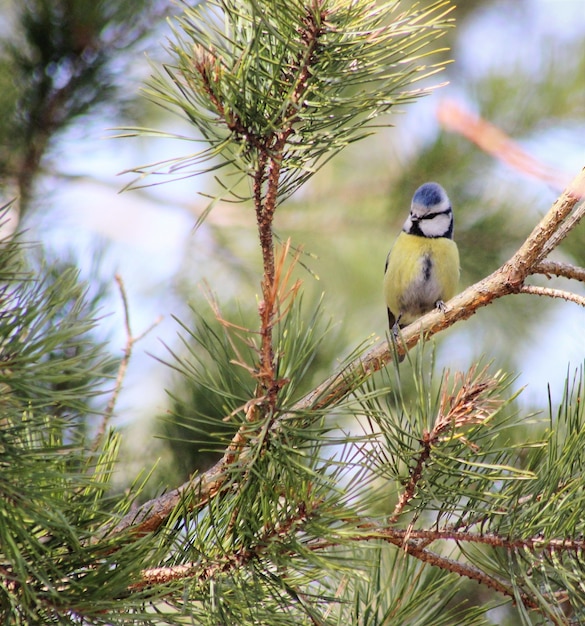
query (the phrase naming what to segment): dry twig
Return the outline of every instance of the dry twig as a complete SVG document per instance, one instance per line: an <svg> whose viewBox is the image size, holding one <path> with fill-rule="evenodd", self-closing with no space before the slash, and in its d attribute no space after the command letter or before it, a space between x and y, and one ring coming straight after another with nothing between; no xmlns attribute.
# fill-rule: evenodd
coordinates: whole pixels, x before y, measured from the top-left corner
<svg viewBox="0 0 585 626"><path fill-rule="evenodd" d="M118 287L122 301L124 318L124 324L126 335L126 342L116 377L115 385L95 436L92 447L93 451L99 450L102 444L109 423L113 416L118 398L124 381L134 345L143 338L162 321L162 317L157 318L153 324L138 336L133 336L130 321L130 314L127 295L124 283L120 275L116 273L115 278Z"/></svg>

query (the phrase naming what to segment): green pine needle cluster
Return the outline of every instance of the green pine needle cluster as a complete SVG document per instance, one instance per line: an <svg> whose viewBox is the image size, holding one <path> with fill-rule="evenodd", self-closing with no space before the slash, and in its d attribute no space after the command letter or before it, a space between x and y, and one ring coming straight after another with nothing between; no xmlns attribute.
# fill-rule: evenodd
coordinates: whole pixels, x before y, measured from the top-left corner
<svg viewBox="0 0 585 626"><path fill-rule="evenodd" d="M0 621L6 625L116 623L116 600L127 594L128 587L145 563L142 543L104 537L102 529L127 511L139 488L128 498L112 499L112 478L118 455L120 437L109 430L98 443L89 436L101 418L104 394L112 390L116 363L93 335L99 318L93 303L87 297L87 289L72 266L57 273L43 266L33 269L23 260L31 247L7 240L0 245L0 450Z"/></svg>
<svg viewBox="0 0 585 626"><path fill-rule="evenodd" d="M428 46L444 33L452 6L444 0L404 11L397 1L378 3L367 0L348 2L341 0L246 2L214 0L187 7L178 22L171 51L176 62L165 66L166 75L157 75L147 92L154 102L182 114L201 135L185 139L206 144L195 154L136 169L141 174L153 173L183 176L213 172L227 165L244 176L253 176L269 154L282 155L283 170L277 195L282 200L291 194L345 146L372 133L378 125L389 123L379 118L397 105L408 102L429 92L428 88L412 89L410 85L439 71L445 63L426 60L438 50ZM223 177L221 183L230 198L241 201L239 186Z"/></svg>
<svg viewBox="0 0 585 626"><path fill-rule="evenodd" d="M585 419L580 401L582 376L578 375L552 422L556 433L521 442L525 417L517 413L508 375L485 368L435 380L427 347L418 354L411 374L383 372L377 380L360 387L329 414L302 409L294 396L280 406L275 429L269 420L249 427L245 450L233 456L221 494L199 508L196 493L186 494L167 525L181 532L164 567L186 569L189 603L176 600L200 624L226 623L331 624L489 624L485 613L497 604L472 607L459 594L467 578L494 588L528 607L523 623L532 625L535 615L557 618L571 593L572 610L578 611L581 542L579 465L555 463L559 456L578 455L582 436L576 431ZM214 333L202 333L198 350L219 356L215 333L242 335L216 321ZM215 391L222 397L234 396L234 379L226 376ZM542 507L543 497L555 502L553 491L564 506ZM577 538L564 544L547 543L559 536ZM413 398L402 395L411 383L417 391ZM193 416L193 424L204 430L207 423ZM225 433L217 442L226 447ZM357 417L362 429L351 425ZM201 512L194 517L193 505Z"/></svg>

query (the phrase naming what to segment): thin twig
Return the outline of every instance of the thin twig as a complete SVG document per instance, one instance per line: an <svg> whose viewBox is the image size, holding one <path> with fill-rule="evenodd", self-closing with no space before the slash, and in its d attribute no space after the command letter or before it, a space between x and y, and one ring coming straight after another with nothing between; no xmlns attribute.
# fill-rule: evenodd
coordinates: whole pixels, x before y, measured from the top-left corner
<svg viewBox="0 0 585 626"><path fill-rule="evenodd" d="M271 549L277 539L282 540L295 533L308 521L311 516L308 512L309 507L314 512L317 508L320 502L311 502L310 505L301 503L289 516L277 523L265 526L253 543L228 553L209 563L204 563L202 560L188 564L148 569L142 572L142 580L131 586L135 589L142 588L151 584L166 582L179 579L197 577L200 581L204 582L222 573L227 574L232 570L240 568L253 560L258 558Z"/></svg>
<svg viewBox="0 0 585 626"><path fill-rule="evenodd" d="M259 154L253 176L253 198L256 215L258 233L263 263L262 300L259 304L260 330L259 362L256 375L258 382L255 401L246 413L246 421L232 439L224 459L226 464L233 463L249 438L249 422L259 420L264 416L274 419L279 391L286 382L277 378L273 336L273 330L279 319L279 308L285 297L280 291L290 278L290 270L283 278L282 273L286 251L282 257L282 263L277 268L274 249L273 220L278 201L278 194L285 150L290 137L294 132L294 126L311 71L311 65L315 63L314 52L322 32L320 20L309 10L299 35L307 45L306 51L292 71L297 72L296 81L284 118L283 128L263 138L262 142L253 144ZM207 90L218 113L230 128L234 121L228 118L226 111L214 92L211 79L214 65L219 62L207 52L199 50L195 65L201 75ZM291 288L292 295L296 293L298 286Z"/></svg>
<svg viewBox="0 0 585 626"><path fill-rule="evenodd" d="M577 225L585 214L585 202L582 202L567 218L560 226L556 232L546 241L541 253L541 260L545 259ZM581 185L573 189L572 192L576 196L578 200L582 200L585 196L585 188L581 182Z"/></svg>
<svg viewBox="0 0 585 626"><path fill-rule="evenodd" d="M523 285L519 291L521 293L530 294L555 298L563 299L567 301L573 302L581 306L585 307L585 297L574 293L563 290L551 288L529 285Z"/></svg>
<svg viewBox="0 0 585 626"><path fill-rule="evenodd" d="M548 277L552 275L585 282L585 268L562 262L545 260L535 265L533 273L543 274Z"/></svg>
<svg viewBox="0 0 585 626"><path fill-rule="evenodd" d="M287 143L293 134L299 111L302 107L312 70L316 60L315 52L323 32L321 24L324 17L316 2L312 9L308 9L298 34L305 44L302 56L288 70L294 74L295 82L288 105L284 113L282 128L267 138L264 149L260 151L260 157L254 177L254 200L264 273L262 283L263 300L260 304L261 333L262 341L259 367L261 388L257 393L266 398L265 414L274 415L279 391L282 386L280 381L276 380L276 367L273 342L273 328L276 322L276 283L273 233L272 228L274 214L277 206L280 180Z"/></svg>
<svg viewBox="0 0 585 626"><path fill-rule="evenodd" d="M126 335L126 342L116 377L115 385L108 403L103 414L102 419L96 433L93 443L92 450L95 452L101 448L107 427L113 416L115 409L124 381L134 345L155 328L162 320L162 316L158 318L155 322L142 333L136 337L132 336L129 307L126 289L122 277L117 273L114 278L117 283L123 306L124 324Z"/></svg>
<svg viewBox="0 0 585 626"><path fill-rule="evenodd" d="M509 597L514 597L514 592L510 582L485 572L470 564L446 557L420 546L413 541L404 542L404 536L400 533L386 533L382 530L378 533L367 535L344 536L344 541L359 541L384 540L402 549L410 555L425 563L476 581ZM149 569L142 572L140 583L133 584L131 588L135 590L152 585L166 583L173 581L196 578L201 581L207 581L220 574L225 574L249 561L262 555L262 550L252 548L232 555L224 560L208 565L199 562L195 562L179 565ZM309 546L312 551L320 551L334 547L339 544L332 541L324 541L315 543ZM523 595L524 603L531 608L538 608L527 595Z"/></svg>
<svg viewBox="0 0 585 626"><path fill-rule="evenodd" d="M387 536L385 539L420 561L441 569L475 581L491 589L509 597L515 598L514 587L510 582L494 575L486 572L468 563L449 558L441 555L424 547L420 547L416 542L410 540L405 542L399 537ZM534 609L538 609L538 605L526 592L521 592L521 597L524 604L528 607Z"/></svg>
<svg viewBox="0 0 585 626"><path fill-rule="evenodd" d="M496 548L504 548L510 550L527 549L532 550L574 552L585 549L585 539L563 539L545 538L541 536L518 539L513 539L492 533L487 534L458 531L451 529L421 530L408 529L408 531L392 527L380 529L377 532L403 540L424 540L429 542L444 541L453 541L457 543L469 543L487 545Z"/></svg>
<svg viewBox="0 0 585 626"><path fill-rule="evenodd" d="M393 512L388 521L390 525L395 524L405 507L415 496L417 486L423 474L424 467L430 459L433 440L433 433L424 432L421 444L421 450L419 454L415 468L411 471L409 481L400 495Z"/></svg>

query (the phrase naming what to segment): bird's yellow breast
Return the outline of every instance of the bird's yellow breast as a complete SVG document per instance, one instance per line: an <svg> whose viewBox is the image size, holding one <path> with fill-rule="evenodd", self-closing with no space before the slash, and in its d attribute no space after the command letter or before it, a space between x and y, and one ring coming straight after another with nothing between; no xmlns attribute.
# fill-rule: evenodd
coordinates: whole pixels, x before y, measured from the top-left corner
<svg viewBox="0 0 585 626"><path fill-rule="evenodd" d="M401 314L401 325L409 324L421 315L433 309L438 301L446 301L456 294L459 278L459 255L456 243L448 238L430 238L413 235L401 232L389 254L384 281L384 293L387 306L397 319Z"/></svg>

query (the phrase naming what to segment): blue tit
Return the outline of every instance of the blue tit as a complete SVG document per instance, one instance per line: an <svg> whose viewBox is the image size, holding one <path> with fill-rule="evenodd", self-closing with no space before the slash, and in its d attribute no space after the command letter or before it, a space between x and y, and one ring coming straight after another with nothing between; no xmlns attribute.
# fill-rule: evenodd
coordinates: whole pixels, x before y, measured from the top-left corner
<svg viewBox="0 0 585 626"><path fill-rule="evenodd" d="M435 308L445 309L444 303L455 295L458 285L460 269L458 248L453 239L453 229L454 225L452 207L445 191L438 183L428 182L419 187L414 194L409 215L386 260L384 283L384 294L387 307L390 328L396 337L399 329L409 324L423 314Z"/></svg>

